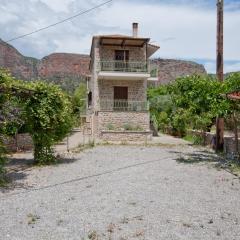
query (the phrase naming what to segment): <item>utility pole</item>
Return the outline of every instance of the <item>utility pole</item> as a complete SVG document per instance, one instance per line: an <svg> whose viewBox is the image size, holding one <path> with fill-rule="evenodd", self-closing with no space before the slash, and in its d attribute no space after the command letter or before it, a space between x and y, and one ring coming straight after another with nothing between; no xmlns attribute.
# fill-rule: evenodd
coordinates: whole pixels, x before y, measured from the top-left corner
<svg viewBox="0 0 240 240"><path fill-rule="evenodd" d="M216 70L218 81L223 82L224 78L223 67L223 42L224 38L223 29L223 12L224 0L217 0L217 53ZM224 138L224 119L222 118L217 118L216 123L216 151L221 151L223 150Z"/></svg>

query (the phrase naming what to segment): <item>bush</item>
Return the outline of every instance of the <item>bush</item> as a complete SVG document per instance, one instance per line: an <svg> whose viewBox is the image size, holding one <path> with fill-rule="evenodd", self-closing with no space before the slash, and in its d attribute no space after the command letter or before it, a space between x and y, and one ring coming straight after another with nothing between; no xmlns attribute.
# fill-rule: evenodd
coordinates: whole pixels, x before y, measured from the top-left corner
<svg viewBox="0 0 240 240"><path fill-rule="evenodd" d="M113 124L112 123L108 123L106 126L107 130L113 131L114 129L115 131L115 128Z"/></svg>
<svg viewBox="0 0 240 240"><path fill-rule="evenodd" d="M69 98L63 92L58 86L52 84L48 84L44 82L34 82L31 86L34 91L31 97L25 102L24 107L26 113L25 118L26 123L28 126L29 131L33 139L34 147L34 155L35 161L39 164L49 164L55 162L55 158L53 154L52 146L57 142L63 139L68 133L71 129L73 125L72 110L72 106Z"/></svg>
<svg viewBox="0 0 240 240"><path fill-rule="evenodd" d="M127 131L143 131L143 128L141 126L137 125L135 126L128 123L127 123L123 125L124 130Z"/></svg>
<svg viewBox="0 0 240 240"><path fill-rule="evenodd" d="M192 143L195 145L203 145L204 143L204 138L202 136L196 135L186 135L183 139Z"/></svg>

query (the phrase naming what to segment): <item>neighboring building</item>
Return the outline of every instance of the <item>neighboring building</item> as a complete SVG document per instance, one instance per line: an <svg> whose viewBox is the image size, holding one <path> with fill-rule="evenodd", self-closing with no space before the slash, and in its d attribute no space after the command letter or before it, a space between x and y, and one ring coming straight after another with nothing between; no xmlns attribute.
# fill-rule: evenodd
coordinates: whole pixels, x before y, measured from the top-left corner
<svg viewBox="0 0 240 240"><path fill-rule="evenodd" d="M147 81L158 81L158 75L157 66L152 65L149 59L160 47L150 44L150 38L141 38L137 36L138 32L138 24L133 22L133 36L115 35L94 36L92 40L90 69L91 77L88 83L88 118L91 124L91 130L94 137L107 141L144 141L150 138L152 134L150 130L150 117L147 99Z"/></svg>

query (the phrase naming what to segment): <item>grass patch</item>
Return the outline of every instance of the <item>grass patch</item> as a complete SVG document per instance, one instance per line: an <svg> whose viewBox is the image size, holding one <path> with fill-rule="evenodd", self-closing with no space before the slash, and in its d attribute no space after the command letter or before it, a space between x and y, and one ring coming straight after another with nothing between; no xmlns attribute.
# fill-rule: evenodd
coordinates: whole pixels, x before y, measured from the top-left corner
<svg viewBox="0 0 240 240"><path fill-rule="evenodd" d="M232 161L228 163L228 167L231 172L232 173L237 176L240 177L240 162L238 161Z"/></svg>
<svg viewBox="0 0 240 240"><path fill-rule="evenodd" d="M81 144L77 146L79 147L77 147L71 151L74 153L79 153L85 150L90 149L95 147L96 145L95 141L90 141L86 144Z"/></svg>
<svg viewBox="0 0 240 240"><path fill-rule="evenodd" d="M187 135L184 137L182 138L187 141L192 143L194 145L202 145L204 144L204 140L203 137L199 136L191 135Z"/></svg>

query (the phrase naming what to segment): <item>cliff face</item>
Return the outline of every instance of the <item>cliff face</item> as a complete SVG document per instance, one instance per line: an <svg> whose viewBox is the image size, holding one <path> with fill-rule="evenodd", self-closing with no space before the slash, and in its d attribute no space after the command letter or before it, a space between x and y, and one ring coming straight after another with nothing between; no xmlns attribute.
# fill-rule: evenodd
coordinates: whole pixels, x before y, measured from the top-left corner
<svg viewBox="0 0 240 240"><path fill-rule="evenodd" d="M4 42L0 39L0 67L3 67L9 69L12 74L16 77L20 79L32 79L37 77L37 74L36 65L38 61L37 59L25 57L18 52L15 48L8 44Z"/></svg>
<svg viewBox="0 0 240 240"><path fill-rule="evenodd" d="M6 43L0 39L0 67L8 69L12 74L15 78L25 80L35 80L40 79L49 81L60 85L66 90L71 92L78 86L81 81L84 81L84 77L89 74L89 67L90 57L87 55L77 54L59 53L55 53L45 57L41 60L34 58L24 56L20 53L12 46Z"/></svg>
<svg viewBox="0 0 240 240"><path fill-rule="evenodd" d="M181 77L189 75L197 74L198 75L203 75L207 74L207 73L203 65L194 62L188 61L169 59L157 59L153 62L157 63L159 70L159 77L158 75L159 80L158 84L166 84L170 82L175 80L177 77Z"/></svg>
<svg viewBox="0 0 240 240"><path fill-rule="evenodd" d="M74 54L62 53L55 53L45 57L41 60L38 62L37 67L38 77L43 79L48 78L52 78L57 76L62 77L68 77L73 75L75 77L79 77L89 75L89 67L90 57L87 55Z"/></svg>
<svg viewBox="0 0 240 240"><path fill-rule="evenodd" d="M13 76L19 79L30 80L42 79L59 84L65 89L72 92L79 84L85 76L90 74L89 69L90 58L89 55L61 53L55 53L45 57L41 60L24 56L20 53L12 46L4 42L0 38L0 67L9 69ZM159 67L159 80L158 84L165 84L176 79L177 77L195 74L206 74L206 71L203 66L194 62L168 59L156 59L152 61L157 63Z"/></svg>

